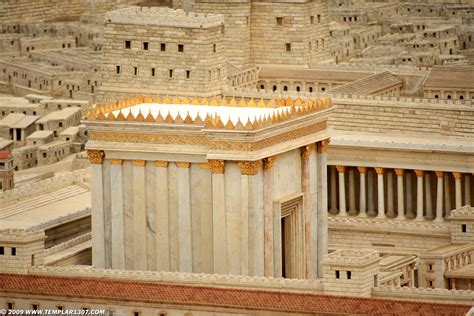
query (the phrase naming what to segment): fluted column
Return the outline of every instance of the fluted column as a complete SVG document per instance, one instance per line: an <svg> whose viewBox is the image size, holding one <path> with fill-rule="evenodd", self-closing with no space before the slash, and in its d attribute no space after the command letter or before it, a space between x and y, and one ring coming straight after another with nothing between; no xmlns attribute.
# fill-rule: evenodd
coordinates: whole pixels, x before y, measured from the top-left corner
<svg viewBox="0 0 474 316"><path fill-rule="evenodd" d="M455 180L455 205L456 209L461 207L462 205L462 197L461 184L461 180L462 174L458 172L453 172L453 176Z"/></svg>
<svg viewBox="0 0 474 316"><path fill-rule="evenodd" d="M318 265L318 278L323 278L323 272L322 259L328 252L328 223L327 200L328 195L327 180L327 151L329 143L329 139L318 142L317 151L318 151L317 158L318 194L317 192L318 210L317 230L318 244L317 255L319 259L317 263Z"/></svg>
<svg viewBox="0 0 474 316"><path fill-rule="evenodd" d="M393 178L393 173L388 171L387 176L387 216L392 218L395 217L394 206L394 197Z"/></svg>
<svg viewBox="0 0 474 316"><path fill-rule="evenodd" d="M406 190L407 194L406 196L407 218L412 219L415 217L413 205L413 177L411 172L408 172L406 178Z"/></svg>
<svg viewBox="0 0 474 316"><path fill-rule="evenodd" d="M424 172L421 170L415 170L415 173L417 177L417 199L416 220L422 220L423 218L423 191L423 178Z"/></svg>
<svg viewBox="0 0 474 316"><path fill-rule="evenodd" d="M133 230L134 228L133 241L134 269L144 271L148 269L147 260L147 235L146 233L147 229L146 206L146 197L145 166L146 160L135 160L132 162L133 166Z"/></svg>
<svg viewBox="0 0 474 316"><path fill-rule="evenodd" d="M210 169L212 173L212 198L213 220L213 242L214 264L214 273L219 274L227 274L227 233L226 216L225 195L224 160L210 160L208 163Z"/></svg>
<svg viewBox="0 0 474 316"><path fill-rule="evenodd" d="M384 194L384 176L383 178L384 173L384 169L382 168L375 168L377 175L377 182L378 202L378 213L377 218L381 219L385 219L386 217L385 211Z"/></svg>
<svg viewBox="0 0 474 316"><path fill-rule="evenodd" d="M395 169L395 172L397 176L397 219L401 220L405 218L404 195L404 182L403 184L404 176L404 169Z"/></svg>
<svg viewBox="0 0 474 316"><path fill-rule="evenodd" d="M155 195L156 203L156 226L157 230L156 235L156 265L158 271L170 271L170 247L169 242L170 238L169 233L169 211L168 188L168 169L169 163L166 161L155 161L155 165L156 197Z"/></svg>
<svg viewBox="0 0 474 316"><path fill-rule="evenodd" d="M452 206L451 199L450 180L450 178L449 173L445 173L444 178L444 183L445 203L445 217L448 217L450 214Z"/></svg>
<svg viewBox="0 0 474 316"><path fill-rule="evenodd" d="M336 166L337 169L339 177L339 215L342 216L346 216L347 214L346 209L345 188L345 182L344 178L345 166Z"/></svg>
<svg viewBox="0 0 474 316"><path fill-rule="evenodd" d="M367 214L370 216L374 216L378 214L375 211L374 191L374 181L373 172L368 172L367 175L368 179L367 180L367 189L368 193L367 194L368 206L368 210Z"/></svg>
<svg viewBox="0 0 474 316"><path fill-rule="evenodd" d="M470 176L469 174L465 174L465 201L464 205L471 205L471 181Z"/></svg>
<svg viewBox="0 0 474 316"><path fill-rule="evenodd" d="M438 221L442 221L443 217L443 193L444 195L443 189L444 185L443 182L444 176L444 172L440 171L436 171L437 181L437 192L436 201L437 199L436 206L436 216L435 220Z"/></svg>
<svg viewBox="0 0 474 316"><path fill-rule="evenodd" d="M123 199L123 189L122 185L123 181L122 172L122 159L109 159L110 166L111 184L111 208L112 234L111 238L112 246L111 252L112 266L113 269L125 270L125 245Z"/></svg>
<svg viewBox="0 0 474 316"><path fill-rule="evenodd" d="M190 162L176 162L178 177L178 217L179 227L178 231L179 249L179 272L192 272L193 255L192 248L192 238L191 215L191 205L190 182Z"/></svg>
<svg viewBox="0 0 474 316"><path fill-rule="evenodd" d="M275 264L274 255L274 251L273 246L274 240L273 236L274 234L273 225L274 227L273 218L273 164L275 160L275 157L269 157L264 160L263 169L264 193L264 242L265 240L264 249L264 275L268 277L273 277L275 271L274 262Z"/></svg>
<svg viewBox="0 0 474 316"><path fill-rule="evenodd" d="M366 178L367 168L365 167L358 167L358 169L360 177L360 187L359 208L359 216L363 217L367 216L366 211Z"/></svg>
<svg viewBox="0 0 474 316"><path fill-rule="evenodd" d="M433 219L434 215L433 214L432 202L431 191L431 178L429 172L428 172L424 174L425 186L425 196L426 208L425 206L426 212L426 218L429 219Z"/></svg>
<svg viewBox="0 0 474 316"><path fill-rule="evenodd" d="M103 171L104 151L96 150L88 150L87 152L91 165L91 174L92 184L91 197L92 215L91 213L92 221L91 227L92 235L92 263L95 268L105 268L105 237L104 233L105 229L104 216L104 206Z"/></svg>
<svg viewBox="0 0 474 316"><path fill-rule="evenodd" d="M349 208L348 213L351 215L356 215L357 213L356 207L355 190L355 173L354 168L350 168L349 171Z"/></svg>
<svg viewBox="0 0 474 316"><path fill-rule="evenodd" d="M331 179L330 188L330 198L331 206L330 213L333 214L337 214L337 202L336 183L336 168L335 166L331 166L329 167L330 171L330 181Z"/></svg>

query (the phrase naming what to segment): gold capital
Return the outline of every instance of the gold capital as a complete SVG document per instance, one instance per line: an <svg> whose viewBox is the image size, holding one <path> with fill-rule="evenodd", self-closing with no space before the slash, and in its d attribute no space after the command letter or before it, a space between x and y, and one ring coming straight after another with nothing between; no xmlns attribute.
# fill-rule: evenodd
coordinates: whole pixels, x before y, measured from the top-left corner
<svg viewBox="0 0 474 316"><path fill-rule="evenodd" d="M340 172L345 172L346 166L336 166L337 171Z"/></svg>
<svg viewBox="0 0 474 316"><path fill-rule="evenodd" d="M435 172L437 177L443 177L444 176L444 172L442 171L437 171Z"/></svg>
<svg viewBox="0 0 474 316"><path fill-rule="evenodd" d="M165 168L167 168L169 163L168 161L155 161L155 166Z"/></svg>
<svg viewBox="0 0 474 316"><path fill-rule="evenodd" d="M242 176L243 175L256 175L259 171L262 164L260 159L256 161L243 161L239 162L239 164Z"/></svg>
<svg viewBox="0 0 474 316"><path fill-rule="evenodd" d="M122 159L109 159L109 163L112 165L122 165L123 161Z"/></svg>
<svg viewBox="0 0 474 316"><path fill-rule="evenodd" d="M133 160L132 164L134 165L132 166L140 166L144 167L146 162L145 160Z"/></svg>
<svg viewBox="0 0 474 316"><path fill-rule="evenodd" d="M304 146L300 148L301 152L301 158L304 160L310 159L309 158L315 147L315 145L314 144L310 144L305 146Z"/></svg>
<svg viewBox="0 0 474 316"><path fill-rule="evenodd" d="M367 171L367 167L359 166L361 167L357 167L358 171L361 173L366 173Z"/></svg>
<svg viewBox="0 0 474 316"><path fill-rule="evenodd" d="M405 170L403 169L395 169L395 172L397 176L403 176L405 172Z"/></svg>
<svg viewBox="0 0 474 316"><path fill-rule="evenodd" d="M103 164L105 154L104 151L100 150L87 150L87 154L91 164Z"/></svg>
<svg viewBox="0 0 474 316"><path fill-rule="evenodd" d="M330 142L330 139L325 139L318 143L318 152L323 153L327 152L328 147Z"/></svg>
<svg viewBox="0 0 474 316"><path fill-rule="evenodd" d="M384 172L384 168L378 167L376 167L374 168L377 174L383 174Z"/></svg>
<svg viewBox="0 0 474 316"><path fill-rule="evenodd" d="M424 175L424 171L422 170L415 170L415 173L417 177L420 177Z"/></svg>
<svg viewBox="0 0 474 316"><path fill-rule="evenodd" d="M190 167L190 163L188 162L175 162L176 166L179 168L188 168Z"/></svg>
<svg viewBox="0 0 474 316"><path fill-rule="evenodd" d="M212 173L219 174L223 174L225 170L225 164L224 160L210 160L206 163L204 163L200 164L200 167L204 169L210 169Z"/></svg>
<svg viewBox="0 0 474 316"><path fill-rule="evenodd" d="M274 163L276 159L276 156L272 156L263 159L263 166L264 170L268 170L272 168Z"/></svg>
<svg viewBox="0 0 474 316"><path fill-rule="evenodd" d="M462 173L458 172L454 172L452 173L454 178L457 179L461 179L462 175Z"/></svg>

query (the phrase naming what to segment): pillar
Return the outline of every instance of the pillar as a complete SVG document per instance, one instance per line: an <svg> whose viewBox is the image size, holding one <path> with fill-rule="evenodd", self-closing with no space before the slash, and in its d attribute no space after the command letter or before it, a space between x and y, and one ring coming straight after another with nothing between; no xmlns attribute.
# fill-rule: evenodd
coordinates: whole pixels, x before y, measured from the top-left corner
<svg viewBox="0 0 474 316"><path fill-rule="evenodd" d="M123 189L122 185L123 181L122 168L122 164L123 160L119 159L109 159L110 166L111 186L111 225L112 231L111 236L112 250L111 248L112 269L125 270L125 246L124 223L123 196Z"/></svg>
<svg viewBox="0 0 474 316"><path fill-rule="evenodd" d="M397 219L401 220L405 218L404 197L404 181L403 183L404 177L404 169L395 169L395 171L397 178Z"/></svg>
<svg viewBox="0 0 474 316"><path fill-rule="evenodd" d="M104 151L96 150L88 150L87 152L91 165L91 176L92 182L91 199L92 215L91 213L92 221L92 225L91 229L92 233L92 263L95 268L105 268L105 228L104 217L103 174L102 166L105 156Z"/></svg>
<svg viewBox="0 0 474 316"><path fill-rule="evenodd" d="M344 178L345 166L339 166L335 167L337 168L339 180L339 215L342 216L346 216L347 214L346 209L345 188L345 182Z"/></svg>
<svg viewBox="0 0 474 316"><path fill-rule="evenodd" d="M190 181L190 163L186 162L176 162L178 174L178 221L179 259L179 272L192 272L193 255L192 250L192 238L191 215Z"/></svg>
<svg viewBox="0 0 474 316"><path fill-rule="evenodd" d="M431 191L431 180L429 172L428 172L424 174L425 186L425 196L426 208L425 206L426 212L426 218L429 219L433 219L434 215L433 214L432 202Z"/></svg>
<svg viewBox="0 0 474 316"><path fill-rule="evenodd" d="M412 219L415 217L413 205L413 177L411 172L408 172L406 178L406 192L407 192L406 196L407 218Z"/></svg>
<svg viewBox="0 0 474 316"><path fill-rule="evenodd" d="M423 218L423 178L424 172L421 170L415 170L415 173L417 177L417 201L416 216L415 220L422 220Z"/></svg>
<svg viewBox="0 0 474 316"><path fill-rule="evenodd" d="M317 152L317 165L318 187L317 199L318 201L318 216L317 227L318 245L317 256L319 259L317 263L318 265L317 271L318 278L323 278L323 272L322 259L328 252L328 223L327 200L327 162L327 151L329 143L329 140L324 140L318 143Z"/></svg>
<svg viewBox="0 0 474 316"><path fill-rule="evenodd" d="M388 171L387 176L387 216L392 218L395 217L394 204L394 197L393 178L393 173Z"/></svg>
<svg viewBox="0 0 474 316"><path fill-rule="evenodd" d="M385 211L384 194L384 176L383 178L384 173L384 169L382 168L375 168L377 175L377 190L378 196L377 194L378 200L378 213L377 218L381 219L385 219L386 217Z"/></svg>
<svg viewBox="0 0 474 316"><path fill-rule="evenodd" d="M360 192L359 201L359 216L363 217L367 217L366 210L366 178L367 168L365 167L360 167L356 168L358 169L360 177L360 187L359 194Z"/></svg>
<svg viewBox="0 0 474 316"><path fill-rule="evenodd" d="M370 216L373 216L377 215L375 211L374 190L374 184L373 173L368 171L367 176L367 193L368 210L367 214Z"/></svg>
<svg viewBox="0 0 474 316"><path fill-rule="evenodd" d="M226 219L225 196L224 160L210 160L208 163L210 169L212 173L212 199L213 221L213 242L214 264L214 274L227 274L227 240Z"/></svg>
<svg viewBox="0 0 474 316"><path fill-rule="evenodd" d="M470 176L469 174L465 174L465 192L464 197L465 195L465 201L464 205L471 205L471 181Z"/></svg>
<svg viewBox="0 0 474 316"><path fill-rule="evenodd" d="M336 167L334 166L330 166L330 180L331 178L330 187L330 196L331 206L330 213L333 214L337 214L337 202L336 183Z"/></svg>
<svg viewBox="0 0 474 316"><path fill-rule="evenodd" d="M455 207L456 209L461 207L462 205L462 197L461 184L461 180L462 174L458 172L453 172L453 176L455 180Z"/></svg>
<svg viewBox="0 0 474 316"><path fill-rule="evenodd" d="M170 271L169 227L169 217L168 184L168 161L155 161L156 170L155 168L156 175L155 179L156 183L156 193L155 197L156 201L156 249L156 262L158 271Z"/></svg>
<svg viewBox="0 0 474 316"><path fill-rule="evenodd" d="M442 221L443 217L443 189L444 185L443 182L444 176L444 172L440 171L436 171L437 181L437 185L436 206L436 216L435 220L438 221Z"/></svg>
<svg viewBox="0 0 474 316"><path fill-rule="evenodd" d="M249 201L248 205L249 221L249 275L254 276L264 276L265 270L265 231L268 227L265 227L265 212L264 189L264 179L263 172L259 172L249 177ZM264 168L270 168L273 163L273 159L264 159Z"/></svg>
<svg viewBox="0 0 474 316"><path fill-rule="evenodd" d="M316 193L317 195L317 157L314 143L301 148L302 187L302 190L304 194L304 232L305 254L305 266L306 278L308 279L317 278L318 260L317 251L318 246L317 239L317 225L318 221Z"/></svg>
<svg viewBox="0 0 474 316"><path fill-rule="evenodd" d="M147 270L147 235L146 233L147 229L146 206L146 198L145 167L145 160L135 160L132 162L133 166L133 245L134 265L134 269L143 271Z"/></svg>
<svg viewBox="0 0 474 316"><path fill-rule="evenodd" d="M451 201L451 197L450 182L449 173L445 173L444 178L444 183L445 203L445 215L447 218L450 214L452 206Z"/></svg>
<svg viewBox="0 0 474 316"><path fill-rule="evenodd" d="M274 241L273 234L274 234L273 229L273 170L273 163L276 157L269 157L264 160L263 177L264 211L264 275L268 277L273 277L275 271L274 262L275 262L274 258L273 245Z"/></svg>
<svg viewBox="0 0 474 316"><path fill-rule="evenodd" d="M356 215L357 213L356 207L355 190L355 173L354 168L350 168L349 171L349 209L348 213L351 215Z"/></svg>

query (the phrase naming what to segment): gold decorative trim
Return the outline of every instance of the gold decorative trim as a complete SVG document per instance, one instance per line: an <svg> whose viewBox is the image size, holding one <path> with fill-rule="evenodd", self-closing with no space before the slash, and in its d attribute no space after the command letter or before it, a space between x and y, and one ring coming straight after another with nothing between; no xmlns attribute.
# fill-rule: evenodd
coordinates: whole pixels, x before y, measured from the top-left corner
<svg viewBox="0 0 474 316"><path fill-rule="evenodd" d="M155 161L155 166L159 167L166 168L168 167L169 163L168 161Z"/></svg>
<svg viewBox="0 0 474 316"><path fill-rule="evenodd" d="M377 174L384 174L384 170L385 172L384 168L378 167L376 167L374 168Z"/></svg>
<svg viewBox="0 0 474 316"><path fill-rule="evenodd" d="M326 139L321 141L318 143L317 149L319 153L325 153L327 152L330 141L330 139Z"/></svg>
<svg viewBox="0 0 474 316"><path fill-rule="evenodd" d="M210 145L208 139L203 136L177 135L149 134L140 133L114 132L101 132L95 131L90 133L89 139L97 141L119 142L140 143L168 144L174 144L185 145L189 144L196 145Z"/></svg>
<svg viewBox="0 0 474 316"><path fill-rule="evenodd" d="M345 172L346 168L346 166L339 165L337 166L336 167L337 171L340 172Z"/></svg>
<svg viewBox="0 0 474 316"><path fill-rule="evenodd" d="M190 165L192 165L188 162L175 162L176 166L179 168L190 168Z"/></svg>
<svg viewBox="0 0 474 316"><path fill-rule="evenodd" d="M366 173L367 171L367 167L360 166L358 167L357 168L360 174L361 173Z"/></svg>
<svg viewBox="0 0 474 316"><path fill-rule="evenodd" d="M132 164L134 165L132 166L141 166L141 167L145 166L146 162L145 160L133 160Z"/></svg>
<svg viewBox="0 0 474 316"><path fill-rule="evenodd" d="M395 169L395 172L397 176L403 176L405 172L405 170L403 169Z"/></svg>
<svg viewBox="0 0 474 316"><path fill-rule="evenodd" d="M210 169L212 173L219 174L223 174L225 171L225 164L224 160L210 160L206 163L204 163L200 164L200 167L204 169Z"/></svg>
<svg viewBox="0 0 474 316"><path fill-rule="evenodd" d="M444 176L444 172L442 171L435 171L436 176L439 177L443 177Z"/></svg>
<svg viewBox="0 0 474 316"><path fill-rule="evenodd" d="M122 159L109 159L109 163L112 165L122 165L123 161Z"/></svg>
<svg viewBox="0 0 474 316"><path fill-rule="evenodd" d="M454 178L457 179L461 179L462 177L462 173L458 172L452 172Z"/></svg>
<svg viewBox="0 0 474 316"><path fill-rule="evenodd" d="M300 148L301 158L304 160L308 160L312 153L315 147L315 145L314 144L311 144L304 146Z"/></svg>
<svg viewBox="0 0 474 316"><path fill-rule="evenodd" d="M239 162L239 164L242 176L243 175L256 175L259 171L262 164L261 160L256 160L258 161L243 161Z"/></svg>
<svg viewBox="0 0 474 316"><path fill-rule="evenodd" d="M415 173L417 177L420 177L424 175L424 171L422 170L415 170Z"/></svg>
<svg viewBox="0 0 474 316"><path fill-rule="evenodd" d="M104 159L105 155L104 151L100 150L87 150L87 154L91 164L103 164Z"/></svg>
<svg viewBox="0 0 474 316"><path fill-rule="evenodd" d="M276 156L272 156L263 159L263 168L264 170L268 170L272 168L274 163L276 159Z"/></svg>

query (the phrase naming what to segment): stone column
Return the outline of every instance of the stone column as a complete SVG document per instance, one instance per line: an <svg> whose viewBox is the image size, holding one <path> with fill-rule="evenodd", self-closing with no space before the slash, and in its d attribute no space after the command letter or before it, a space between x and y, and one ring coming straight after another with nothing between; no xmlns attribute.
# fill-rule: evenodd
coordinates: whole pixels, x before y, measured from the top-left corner
<svg viewBox="0 0 474 316"><path fill-rule="evenodd" d="M437 194L436 199L437 197L436 208L436 216L435 220L438 221L442 221L443 217L443 189L444 183L443 185L444 172L438 171L436 172L437 180Z"/></svg>
<svg viewBox="0 0 474 316"><path fill-rule="evenodd" d="M425 191L426 197L425 195L426 207L426 218L429 219L433 219L434 215L433 214L432 202L431 191L431 182L430 175L427 171L424 176L425 184Z"/></svg>
<svg viewBox="0 0 474 316"><path fill-rule="evenodd" d="M155 179L156 183L156 230L157 228L156 237L156 262L158 271L170 271L169 226L169 212L168 189L168 161L155 161L156 170L155 168L156 175Z"/></svg>
<svg viewBox="0 0 474 316"><path fill-rule="evenodd" d="M213 220L213 242L214 264L214 274L227 274L227 239L226 218L225 195L224 160L210 160L208 163L210 169L212 173L212 198Z"/></svg>
<svg viewBox="0 0 474 316"><path fill-rule="evenodd" d="M109 159L110 166L111 184L111 226L112 230L111 239L112 247L111 251L112 269L125 270L125 243L123 199L123 190L122 183L123 185L122 166L123 160L119 159Z"/></svg>
<svg viewBox="0 0 474 316"><path fill-rule="evenodd" d="M458 172L453 172L453 174L455 181L455 207L456 209L461 207L462 205L462 197L461 184L461 180L462 174Z"/></svg>
<svg viewBox="0 0 474 316"><path fill-rule="evenodd" d="M445 203L445 217L448 217L450 214L452 206L451 201L451 197L450 182L449 173L445 173L444 178L444 183Z"/></svg>
<svg viewBox="0 0 474 316"><path fill-rule="evenodd" d="M406 186L407 192L406 198L407 214L407 218L413 219L415 217L414 213L413 202L413 180L412 173L410 172L408 173L407 174L406 181L407 188Z"/></svg>
<svg viewBox="0 0 474 316"><path fill-rule="evenodd" d="M305 264L306 279L317 278L317 266L318 262L317 251L318 244L317 243L317 225L318 221L317 212L317 202L316 198L317 190L317 157L314 143L301 148L302 184L302 190L304 194L304 220Z"/></svg>
<svg viewBox="0 0 474 316"><path fill-rule="evenodd" d="M276 157L269 157L264 160L263 177L264 203L264 275L268 277L273 277L275 269L274 264L274 256L273 245L274 241L273 234L274 234L273 229L273 170L273 163Z"/></svg>
<svg viewBox="0 0 474 316"><path fill-rule="evenodd" d="M133 166L133 240L134 269L143 271L147 270L147 229L146 206L146 195L145 172L145 160L135 160L132 162Z"/></svg>
<svg viewBox="0 0 474 316"><path fill-rule="evenodd" d="M470 180L471 182L470 176L469 174L465 174L465 201L464 205L471 205L471 185Z"/></svg>
<svg viewBox="0 0 474 316"><path fill-rule="evenodd" d="M356 215L357 213L356 207L355 190L355 174L354 168L350 168L349 171L349 209L348 213L351 215Z"/></svg>
<svg viewBox="0 0 474 316"><path fill-rule="evenodd" d="M384 173L384 169L382 168L375 168L377 175L377 182L378 202L378 213L377 218L381 219L385 219L386 217L385 211L384 192L384 176L383 178Z"/></svg>
<svg viewBox="0 0 474 316"><path fill-rule="evenodd" d="M394 206L394 197L393 178L393 173L388 171L387 176L387 216L391 218L395 217Z"/></svg>
<svg viewBox="0 0 474 316"><path fill-rule="evenodd" d="M323 278L323 272L322 259L328 252L328 223L327 200L327 162L327 151L329 143L329 140L323 140L318 144L317 165L318 187L317 199L318 201L318 216L317 227L318 245L317 256L319 259L317 263L318 265L318 278Z"/></svg>
<svg viewBox="0 0 474 316"><path fill-rule="evenodd" d="M360 174L360 184L359 211L359 216L363 217L367 217L366 210L366 178L367 168L365 167L359 167L357 168Z"/></svg>
<svg viewBox="0 0 474 316"><path fill-rule="evenodd" d="M345 166L336 166L337 169L339 177L339 216L347 216L346 208L345 187L345 182L344 178Z"/></svg>
<svg viewBox="0 0 474 316"><path fill-rule="evenodd" d="M367 176L367 187L368 213L366 213L370 216L374 216L377 215L375 211L374 190L374 184L373 173L368 171Z"/></svg>
<svg viewBox="0 0 474 316"><path fill-rule="evenodd" d="M179 257L179 272L192 272L193 255L192 250L192 238L191 215L190 181L190 163L186 162L176 162L178 173L178 223Z"/></svg>
<svg viewBox="0 0 474 316"><path fill-rule="evenodd" d="M336 183L336 167L334 166L330 166L330 175L331 179L330 190L330 196L331 206L330 213L333 214L337 214L337 202Z"/></svg>
<svg viewBox="0 0 474 316"><path fill-rule="evenodd" d="M423 179L424 171L420 170L415 170L415 173L417 177L417 199L416 220L422 220L423 218L423 209L424 211L423 202Z"/></svg>
<svg viewBox="0 0 474 316"><path fill-rule="evenodd" d="M254 276L264 276L265 270L265 235L266 229L274 230L274 226L271 228L265 226L265 206L264 179L263 172L259 172L249 177L249 207L248 211L249 215L249 275ZM268 159L264 159L264 168L270 168L274 160L266 158Z"/></svg>
<svg viewBox="0 0 474 316"><path fill-rule="evenodd" d="M404 169L395 169L395 172L397 176L397 219L402 220L405 218L404 197L404 187L403 183L404 177Z"/></svg>
<svg viewBox="0 0 474 316"><path fill-rule="evenodd" d="M254 182L254 178L261 174L261 168L262 164L260 160L256 161L243 161L239 162L240 169L242 177L242 191L241 198L242 202L241 207L241 230L240 234L241 244L241 265L242 275L249 275L250 271L249 258L250 260L249 249L250 244L249 231L250 224L249 221L249 203L251 195L250 188L250 179ZM265 276L273 277L273 235L269 236L267 230L266 214L264 214L264 237L264 270ZM271 204L272 194L272 175L270 172L270 183L268 189L264 184L264 202L265 212L267 211L266 207L267 199L269 199ZM267 264L271 264L272 271L267 271ZM269 249L272 257L269 260L267 257ZM273 226L271 226L269 233L273 234ZM266 179L264 173L264 183L267 184ZM269 224L273 225L272 220ZM270 198L267 197L270 192ZM267 262L268 259L270 263Z"/></svg>
<svg viewBox="0 0 474 316"><path fill-rule="evenodd" d="M87 152L91 165L91 177L92 181L91 200L91 204L92 212L91 216L92 220L91 228L92 234L92 263L95 268L105 268L105 241L104 204L103 172L102 167L105 155L104 151L96 150L88 150Z"/></svg>

